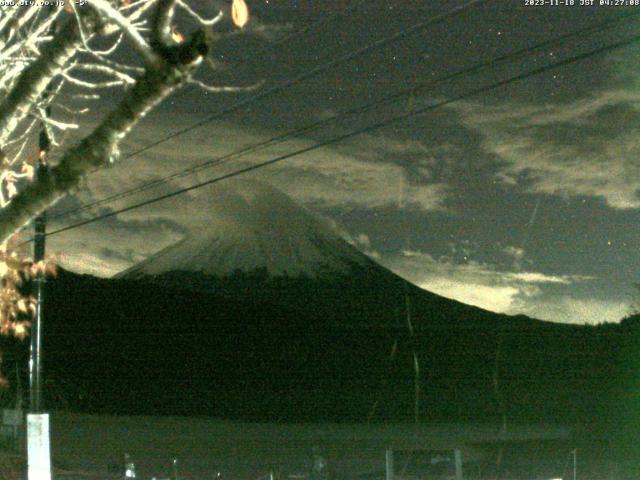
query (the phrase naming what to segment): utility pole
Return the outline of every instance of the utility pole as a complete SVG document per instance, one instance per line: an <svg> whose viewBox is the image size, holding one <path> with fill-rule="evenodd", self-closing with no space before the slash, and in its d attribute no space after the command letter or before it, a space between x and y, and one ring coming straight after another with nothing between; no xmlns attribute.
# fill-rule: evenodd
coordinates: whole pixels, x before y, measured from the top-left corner
<svg viewBox="0 0 640 480"><path fill-rule="evenodd" d="M30 359L29 363L30 383L30 413L40 413L42 408L42 378L41 345L44 299L44 285L46 280L41 268L37 268L34 280L34 292L37 302L35 316L31 329ZM34 261L36 265L45 260L46 212L42 212L35 220L34 251ZM36 181L41 179L48 174L48 168L46 156L49 148L49 140L45 128L40 134L38 163L36 169Z"/></svg>
<svg viewBox="0 0 640 480"><path fill-rule="evenodd" d="M45 275L43 264L45 260L46 212L42 212L35 220L34 251L35 278L33 282L36 301L36 310L31 329L30 355L29 364L30 406L27 416L27 480L52 480L51 465L49 427L49 415L43 412L42 389L42 364L41 357ZM50 148L51 142L46 125L42 125L39 137L39 149L35 177L36 181L42 181L48 174L48 162L47 155ZM45 118L51 115L51 107L46 105L44 114ZM50 84L44 94L43 100L46 101L51 88ZM53 34L56 22L52 23L49 33ZM54 15L55 7L50 7L50 14Z"/></svg>
<svg viewBox="0 0 640 480"><path fill-rule="evenodd" d="M30 408L27 417L27 436L28 480L51 480L50 442L49 435L49 415L43 412L42 389L42 364L41 357L44 298L45 275L44 268L36 268L34 283L34 293L37 301L35 316L31 329L30 357L29 362ZM35 220L34 257L34 263L39 267L45 258L46 218L46 212L42 212ZM39 153L36 171L36 181L48 175L47 154L50 145L50 141L45 127L42 128L39 141Z"/></svg>

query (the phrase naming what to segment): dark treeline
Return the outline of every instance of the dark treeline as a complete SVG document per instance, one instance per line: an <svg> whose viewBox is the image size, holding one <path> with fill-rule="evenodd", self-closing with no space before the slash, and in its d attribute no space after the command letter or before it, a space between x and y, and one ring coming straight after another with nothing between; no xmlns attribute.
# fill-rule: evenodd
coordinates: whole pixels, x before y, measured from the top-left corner
<svg viewBox="0 0 640 480"><path fill-rule="evenodd" d="M57 279L49 281L44 339L47 402L53 407L100 413L208 415L229 418L270 421L412 421L414 409L413 351L420 358L420 417L426 421L500 421L504 413L509 422L559 422L579 429L612 428L621 432L633 425L640 408L640 317L631 317L619 324L584 326L547 323L520 316L498 315L425 292L392 275L358 275L327 281L305 278L270 277L261 271L218 279L177 273L163 276L157 282L95 279L62 271ZM4 370L11 378L12 356L5 354ZM21 364L26 365L26 345L17 348ZM415 330L412 337L407 326L407 303Z"/></svg>

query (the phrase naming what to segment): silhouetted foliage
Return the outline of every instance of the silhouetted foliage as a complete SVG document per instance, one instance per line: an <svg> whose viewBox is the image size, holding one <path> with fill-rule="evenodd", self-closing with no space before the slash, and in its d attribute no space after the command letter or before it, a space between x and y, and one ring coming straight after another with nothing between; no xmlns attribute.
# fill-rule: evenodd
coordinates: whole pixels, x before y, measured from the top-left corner
<svg viewBox="0 0 640 480"><path fill-rule="evenodd" d="M630 366L639 364L637 319L627 319L619 325L581 326L541 322L522 316L509 317L484 311L408 286L395 275L356 275L330 279L270 277L263 270L249 273L237 272L227 278L207 278L179 272L157 278L155 283L144 281L104 280L62 272L57 280L48 283L48 316L45 325L46 372L66 385L69 407L88 412L211 415L237 419L305 421L365 421L375 400L379 400L374 421L411 420L413 408L413 376L411 350L416 347L422 363L423 379L422 417L426 420L498 421L500 412L491 383L498 341L502 347L500 380L510 422L556 421L574 425L623 420L631 401L632 384L638 376ZM410 294L416 333L413 339L408 334L404 318L404 291ZM393 362L388 358L395 339L399 347Z"/></svg>

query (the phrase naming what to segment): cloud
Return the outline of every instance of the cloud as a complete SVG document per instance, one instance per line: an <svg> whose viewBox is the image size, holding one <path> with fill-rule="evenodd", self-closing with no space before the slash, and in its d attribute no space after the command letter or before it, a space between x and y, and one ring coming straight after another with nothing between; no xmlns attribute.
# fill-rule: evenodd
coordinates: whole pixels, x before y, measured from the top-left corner
<svg viewBox="0 0 640 480"><path fill-rule="evenodd" d="M525 254L525 250L523 248L512 246L505 246L502 252L509 256L514 258L515 260L519 260L523 259Z"/></svg>
<svg viewBox="0 0 640 480"><path fill-rule="evenodd" d="M361 251L368 256L378 261L381 257L381 254L377 251L373 249L371 245L371 241L368 235L364 233L358 234L355 238L350 236L345 229L341 228L336 230L339 235L349 243L350 243Z"/></svg>
<svg viewBox="0 0 640 480"><path fill-rule="evenodd" d="M430 254L418 251L405 251L400 255L391 256L381 259L381 263L408 280L425 289L443 296L499 313L516 314L525 314L545 320L575 322L611 320L619 320L621 310L616 302L606 302L600 303L596 300L591 300L589 309L586 302L569 297L555 305L550 300L543 287L554 285L570 285L591 280L587 276L550 275L539 272L517 272L497 270L490 265L473 262L462 264L454 263L449 257L435 258Z"/></svg>
<svg viewBox="0 0 640 480"><path fill-rule="evenodd" d="M522 270L523 266L523 261L527 261L525 257L525 251L523 248L514 246L507 246L502 249L502 253L511 259L513 269L518 271ZM530 259L528 261L530 264Z"/></svg>
<svg viewBox="0 0 640 480"><path fill-rule="evenodd" d="M424 169L425 175L420 182L408 178L405 168L397 159L407 157L414 159L426 158L425 147L417 141L401 141L379 136L364 136L339 145L328 146L286 159L242 176L267 182L287 193L299 202L319 208L383 208L396 206L405 199L409 199L412 207L427 211L441 209L448 190L444 184L428 181L428 169ZM93 198L100 198L150 180L154 180L192 166L201 164L268 140L274 132L250 130L229 124L213 124L157 146L131 159L126 159L127 154L171 133L179 125L188 125L194 121L192 115L166 114L161 118L156 117L152 122L146 122L136 131L123 150L123 163L109 170L107 175L96 175L89 181L87 193ZM200 170L197 174L173 179L168 186L183 186L233 172L314 145L316 141L304 139L292 139L284 143L253 151L247 155L225 159L213 167Z"/></svg>
<svg viewBox="0 0 640 480"><path fill-rule="evenodd" d="M508 103L495 107L466 103L459 106L464 124L482 134L481 146L485 151L498 157L503 165L496 176L507 184L523 186L528 192L575 196L601 196L610 207L620 209L640 208L640 144L637 140L640 129L640 90L618 89L598 93L589 98L568 103L538 106Z"/></svg>
<svg viewBox="0 0 640 480"><path fill-rule="evenodd" d="M60 235L52 246L65 252L64 266L82 272L107 276L125 268L180 238L183 233L206 223L218 191L245 179L262 181L282 190L303 205L311 206L317 212L333 209L398 207L403 198L411 198L410 208L427 211L440 209L447 192L443 184L410 182L403 167L389 160L390 157L424 155L424 148L419 142L399 141L383 138L365 138L335 147L323 148L241 176L189 192L121 214L104 222L89 225ZM175 173L250 146L269 138L273 132L249 130L229 124L215 124L192 132L129 158L128 154L170 134L175 129L193 122L193 116L184 114L165 114L144 121L122 148L123 158L120 163L90 175L80 191L52 210L53 215L83 204L92 203L164 178ZM206 181L314 144L312 140L296 139L241 158L231 158L211 168L199 169L192 175L174 177L156 187L52 221L53 229L116 210L200 182ZM372 255L378 254L362 245Z"/></svg>
<svg viewBox="0 0 640 480"><path fill-rule="evenodd" d="M629 314L629 303L621 299L582 298L566 295L555 298L535 298L523 307L522 313L535 316L538 318L566 323L579 323L596 324L608 322L617 322Z"/></svg>
<svg viewBox="0 0 640 480"><path fill-rule="evenodd" d="M62 267L78 273L90 274L101 277L109 277L141 261L165 247L177 242L183 236L183 232L178 226L159 220L150 220L146 222L126 221L112 218L108 220L87 225L71 231L48 237L48 250ZM63 223L54 221L49 223L51 232L64 224Z"/></svg>

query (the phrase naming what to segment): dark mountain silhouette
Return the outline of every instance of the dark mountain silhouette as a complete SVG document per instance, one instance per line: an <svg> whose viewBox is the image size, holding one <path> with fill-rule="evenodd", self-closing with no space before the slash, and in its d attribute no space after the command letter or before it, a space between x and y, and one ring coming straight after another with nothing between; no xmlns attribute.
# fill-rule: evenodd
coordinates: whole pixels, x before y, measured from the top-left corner
<svg viewBox="0 0 640 480"><path fill-rule="evenodd" d="M639 356L633 349L633 338L637 338L637 322L595 327L552 324L521 317L499 315L455 302L419 289L390 274L353 276L330 280L268 276L264 271L198 279L212 290L197 291L191 278L187 289L177 289L178 280L187 285L186 273L170 275L172 287L143 280L108 280L62 272L56 280L48 283L48 313L45 331L46 369L54 382L60 382L63 398L84 411L143 413L180 413L256 419L321 420L412 419L414 385L412 351L418 352L421 371L421 414L426 419L498 419L504 408L510 419L524 421L544 420L571 421L611 412L634 378L627 362ZM407 297L416 334L410 336L406 323Z"/></svg>
<svg viewBox="0 0 640 480"><path fill-rule="evenodd" d="M263 190L225 198L219 209L234 207L226 221L218 220L195 235L114 279L101 279L63 271L47 284L47 314L44 331L44 358L49 403L87 412L208 415L229 418L277 421L412 421L414 409L414 351L420 362L419 416L422 420L499 421L504 413L510 422L554 421L589 429L596 423L625 424L637 406L640 337L637 317L617 325L585 326L554 324L520 316L500 315L450 300L415 287L362 255L280 194ZM411 335L406 323L409 315L416 331ZM287 220L273 221L284 208ZM223 259L233 256L242 269Z"/></svg>

